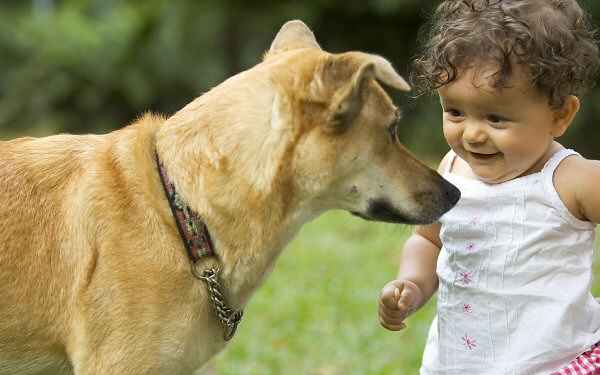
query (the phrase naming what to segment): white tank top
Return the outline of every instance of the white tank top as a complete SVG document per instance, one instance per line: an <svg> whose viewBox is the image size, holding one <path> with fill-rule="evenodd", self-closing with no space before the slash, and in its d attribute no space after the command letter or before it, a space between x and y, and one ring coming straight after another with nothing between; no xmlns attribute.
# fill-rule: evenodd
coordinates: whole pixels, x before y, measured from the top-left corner
<svg viewBox="0 0 600 375"><path fill-rule="evenodd" d="M421 375L458 374L547 375L567 364L600 340L600 305L591 294L592 270L596 225L575 218L564 205L554 186L553 175L560 162L576 152L564 149L555 153L540 172L498 184L489 184L450 173L451 161L444 177L461 189L461 198L456 207L442 217L440 237L443 244L437 263L439 283L436 317L431 326L421 369Z"/></svg>

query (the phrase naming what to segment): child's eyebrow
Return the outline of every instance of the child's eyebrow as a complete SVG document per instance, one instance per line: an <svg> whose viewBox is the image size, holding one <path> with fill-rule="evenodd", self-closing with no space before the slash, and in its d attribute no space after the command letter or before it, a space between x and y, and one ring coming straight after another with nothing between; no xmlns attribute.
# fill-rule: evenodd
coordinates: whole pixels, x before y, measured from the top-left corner
<svg viewBox="0 0 600 375"><path fill-rule="evenodd" d="M461 108L465 106L470 107L475 106L479 112L483 112L493 114L500 115L504 114L509 111L511 112L514 110L514 106L511 104L503 103L500 101L491 99L487 100L482 99L481 97L480 101L474 102L470 100L466 102L459 99L454 98L446 96L438 95L440 104L443 110L445 110L450 107L456 107Z"/></svg>
<svg viewBox="0 0 600 375"><path fill-rule="evenodd" d="M442 97L440 96L442 95L438 95L439 99L439 102L442 108L446 108L444 106L444 101Z"/></svg>
<svg viewBox="0 0 600 375"><path fill-rule="evenodd" d="M444 107L447 101L448 100L446 100L441 96L443 95L438 95L440 104L443 108Z"/></svg>
<svg viewBox="0 0 600 375"><path fill-rule="evenodd" d="M442 108L443 109L447 109L445 108L450 107L456 105L452 100L445 98L443 98L440 94L439 99L440 104Z"/></svg>

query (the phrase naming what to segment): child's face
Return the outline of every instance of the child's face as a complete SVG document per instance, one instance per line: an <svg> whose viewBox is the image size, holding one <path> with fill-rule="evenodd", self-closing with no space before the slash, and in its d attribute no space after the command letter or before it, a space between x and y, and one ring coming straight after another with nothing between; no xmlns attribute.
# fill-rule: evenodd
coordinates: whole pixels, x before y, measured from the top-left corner
<svg viewBox="0 0 600 375"><path fill-rule="evenodd" d="M467 70L454 81L438 90L443 111L443 127L445 138L455 153L468 163L476 177L487 183L501 183L521 176L539 171L549 156L550 148L557 133L556 112L549 106L548 99L533 89L517 67L506 88L498 89L490 87L488 77L496 70L491 69L482 69L476 76L473 69Z"/></svg>

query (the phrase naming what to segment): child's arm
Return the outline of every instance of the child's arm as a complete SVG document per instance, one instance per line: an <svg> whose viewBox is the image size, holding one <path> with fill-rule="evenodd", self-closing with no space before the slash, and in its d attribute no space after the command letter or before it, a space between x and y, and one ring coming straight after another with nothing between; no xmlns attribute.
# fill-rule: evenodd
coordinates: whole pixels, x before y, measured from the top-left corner
<svg viewBox="0 0 600 375"><path fill-rule="evenodd" d="M438 279L436 271L438 255L442 246L439 236L440 230L440 224L436 223L428 226L419 226L415 229L415 233L411 236L405 245L399 272L398 278L412 281L420 288L423 298L416 307L418 309L427 302L436 291L438 286Z"/></svg>
<svg viewBox="0 0 600 375"><path fill-rule="evenodd" d="M405 328L404 319L426 303L436 291L438 286L438 278L436 273L437 259L442 245L439 235L441 226L438 222L430 225L416 227L414 232L405 243L401 257L401 263L398 278L386 284L382 290L379 300L379 316L381 325L387 329L396 331ZM438 173L443 173L451 161L451 154L449 151L443 159L438 168Z"/></svg>
<svg viewBox="0 0 600 375"><path fill-rule="evenodd" d="M600 161L594 160L589 160L579 157L570 157L560 164L555 174L555 185L561 198L569 210L573 215L581 220L589 221L596 224L600 224Z"/></svg>
<svg viewBox="0 0 600 375"><path fill-rule="evenodd" d="M584 219L596 224L600 224L600 161L583 159L579 161L581 165L580 167L583 180L579 187L578 192L576 192L577 202L578 200L581 212Z"/></svg>
<svg viewBox="0 0 600 375"><path fill-rule="evenodd" d="M437 289L438 283L436 272L437 259L441 246L439 238L440 224L433 224L426 226L419 226L405 244L402 252L400 272L398 278L385 285L381 293L379 303L379 311L380 323L387 329L396 331L405 328L404 319L427 302Z"/></svg>

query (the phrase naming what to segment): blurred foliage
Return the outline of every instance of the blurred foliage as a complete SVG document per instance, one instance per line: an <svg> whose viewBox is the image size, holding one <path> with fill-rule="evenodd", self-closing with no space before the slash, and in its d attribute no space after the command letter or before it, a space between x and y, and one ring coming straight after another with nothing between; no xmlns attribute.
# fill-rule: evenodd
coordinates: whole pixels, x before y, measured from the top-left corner
<svg viewBox="0 0 600 375"><path fill-rule="evenodd" d="M84 133L110 131L133 121L145 111L171 114L202 93L226 78L257 63L281 25L289 19L301 18L313 29L321 46L332 53L359 49L388 57L403 75L408 75L409 62L415 51L418 29L436 2L413 0L317 0L309 2L289 1L153 0L137 1L99 0L1 0L0 10L0 138L7 138L19 135L41 135L58 132ZM404 104L406 116L403 138L420 156L439 158L446 147L442 137L438 104L431 98L411 98L394 94L395 99ZM600 87L585 98L583 110L564 141L589 157L600 159ZM586 5L593 12L597 26L600 20L600 1L589 0Z"/></svg>

